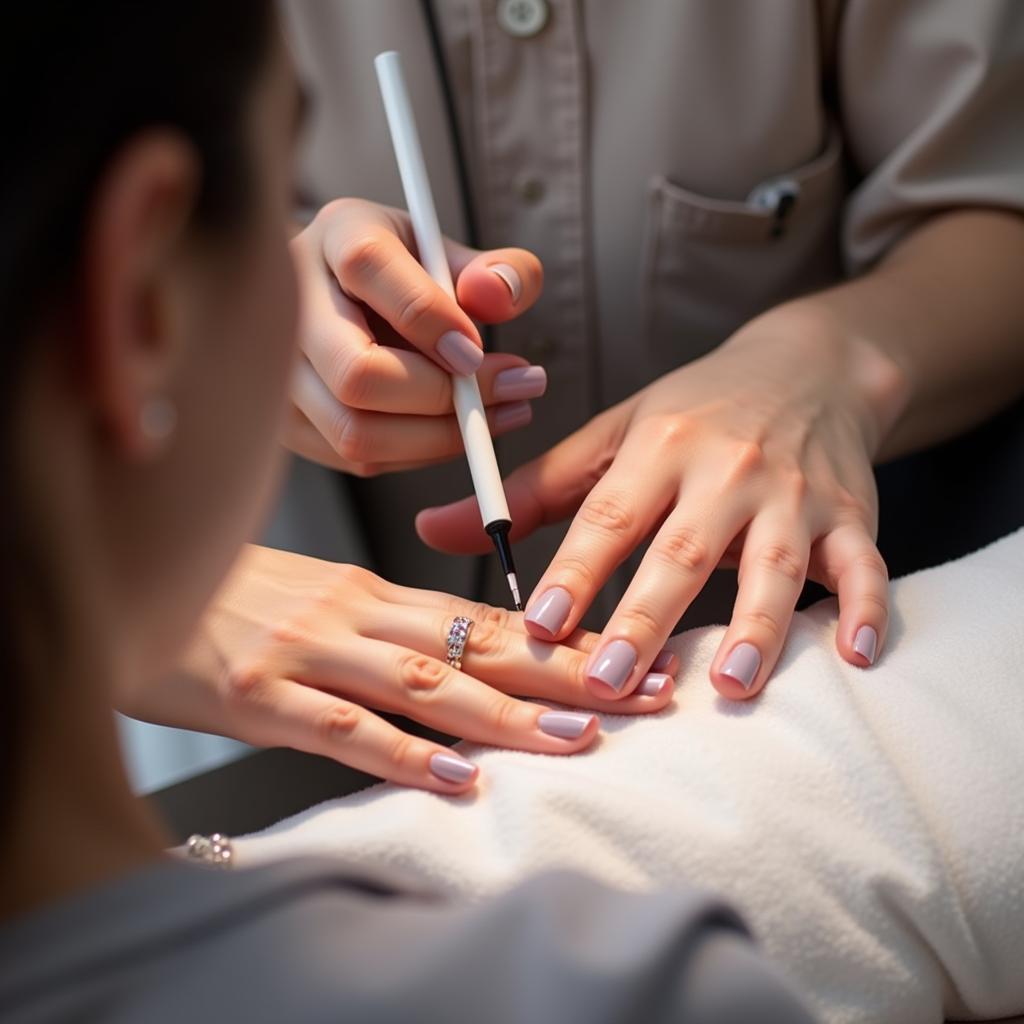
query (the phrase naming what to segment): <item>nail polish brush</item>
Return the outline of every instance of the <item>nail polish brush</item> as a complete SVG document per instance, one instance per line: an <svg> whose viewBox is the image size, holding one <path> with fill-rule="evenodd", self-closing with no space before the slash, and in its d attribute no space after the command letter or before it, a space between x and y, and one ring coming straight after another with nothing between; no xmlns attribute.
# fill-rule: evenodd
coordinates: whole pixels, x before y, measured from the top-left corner
<svg viewBox="0 0 1024 1024"><path fill-rule="evenodd" d="M455 299L455 293L421 147L398 52L388 51L376 56L374 63L421 264L435 282ZM511 519L476 377L470 374L452 376L454 406L485 531L492 539L518 611L523 609L509 538Z"/></svg>

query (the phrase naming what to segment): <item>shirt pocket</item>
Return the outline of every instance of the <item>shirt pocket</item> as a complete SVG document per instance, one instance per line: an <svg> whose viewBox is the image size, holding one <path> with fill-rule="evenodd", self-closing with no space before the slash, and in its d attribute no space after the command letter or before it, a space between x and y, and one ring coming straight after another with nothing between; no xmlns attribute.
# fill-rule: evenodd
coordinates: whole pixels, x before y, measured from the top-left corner
<svg viewBox="0 0 1024 1024"><path fill-rule="evenodd" d="M650 182L641 280L641 312L644 337L661 373L710 351L755 315L796 295L832 284L841 277L839 222L845 191L839 132L832 131L822 154L807 163L771 179L760 190L769 197L797 193L788 208L712 198L689 191L659 175Z"/></svg>

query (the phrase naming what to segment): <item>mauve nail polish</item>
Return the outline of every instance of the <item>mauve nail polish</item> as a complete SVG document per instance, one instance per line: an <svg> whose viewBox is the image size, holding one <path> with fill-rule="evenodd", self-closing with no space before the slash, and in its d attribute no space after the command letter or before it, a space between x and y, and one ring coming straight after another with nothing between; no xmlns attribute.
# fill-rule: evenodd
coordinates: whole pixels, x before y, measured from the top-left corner
<svg viewBox="0 0 1024 1024"><path fill-rule="evenodd" d="M496 407L493 414L493 423L495 430L507 431L527 425L532 420L532 408L527 401L509 403Z"/></svg>
<svg viewBox="0 0 1024 1024"><path fill-rule="evenodd" d="M666 674L657 672L650 672L643 677L635 692L642 695L654 697L661 695L667 687L672 685L672 677Z"/></svg>
<svg viewBox="0 0 1024 1024"><path fill-rule="evenodd" d="M569 712L551 711L538 716L538 727L546 734L565 739L578 739L595 719L595 715Z"/></svg>
<svg viewBox="0 0 1024 1024"><path fill-rule="evenodd" d="M650 669L652 672L667 673L675 666L677 659L675 653L664 648L656 657L652 663Z"/></svg>
<svg viewBox="0 0 1024 1024"><path fill-rule="evenodd" d="M720 670L720 673L736 680L747 690L751 687L756 676L761 663L761 655L754 645L745 642L737 645L731 652Z"/></svg>
<svg viewBox="0 0 1024 1024"><path fill-rule="evenodd" d="M438 752L431 756L429 764L431 772L440 779L454 783L464 783L473 777L477 770L475 765L455 755Z"/></svg>
<svg viewBox="0 0 1024 1024"><path fill-rule="evenodd" d="M494 274L508 287L513 303L518 302L520 297L522 288L521 284L521 280L517 271L511 265L500 263L489 266L491 267L487 268Z"/></svg>
<svg viewBox="0 0 1024 1024"><path fill-rule="evenodd" d="M437 352L448 365L455 374L466 376L475 373L483 361L484 355L481 349L468 337L456 331L449 331L440 338L437 345Z"/></svg>
<svg viewBox="0 0 1024 1024"><path fill-rule="evenodd" d="M537 398L544 394L547 384L547 375L543 367L530 365L525 367L514 367L500 372L495 376L493 386L493 397L499 401L511 401Z"/></svg>
<svg viewBox="0 0 1024 1024"><path fill-rule="evenodd" d="M620 691L636 666L637 653L632 644L625 640L617 639L609 643L599 652L588 673L588 678L603 683L616 691Z"/></svg>
<svg viewBox="0 0 1024 1024"><path fill-rule="evenodd" d="M876 630L868 625L863 625L858 629L852 645L854 651L866 659L869 664L873 664L876 656L878 638Z"/></svg>
<svg viewBox="0 0 1024 1024"><path fill-rule="evenodd" d="M529 605L525 614L525 621L537 626L552 637L556 635L567 619L573 603L572 595L563 587L552 587L545 591Z"/></svg>

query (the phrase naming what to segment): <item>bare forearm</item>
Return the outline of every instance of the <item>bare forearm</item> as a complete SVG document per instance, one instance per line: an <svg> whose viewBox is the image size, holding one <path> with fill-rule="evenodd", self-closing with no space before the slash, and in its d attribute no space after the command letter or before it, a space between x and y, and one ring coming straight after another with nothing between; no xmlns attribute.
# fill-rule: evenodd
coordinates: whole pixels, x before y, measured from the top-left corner
<svg viewBox="0 0 1024 1024"><path fill-rule="evenodd" d="M880 461L938 442L971 427L1024 393L1024 218L1010 212L978 209L958 211L932 218L901 243L876 269L856 280L789 304L787 308L802 307L833 321L856 348L876 350L892 363L898 387L888 387L878 409L880 421L875 458Z"/></svg>

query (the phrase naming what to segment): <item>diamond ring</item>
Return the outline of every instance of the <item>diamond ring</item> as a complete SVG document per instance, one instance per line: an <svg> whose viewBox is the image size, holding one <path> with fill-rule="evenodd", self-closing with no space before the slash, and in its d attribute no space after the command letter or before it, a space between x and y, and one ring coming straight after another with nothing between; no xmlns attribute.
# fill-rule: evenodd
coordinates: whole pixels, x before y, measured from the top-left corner
<svg viewBox="0 0 1024 1024"><path fill-rule="evenodd" d="M447 636L447 649L446 660L448 664L458 671L461 667L463 655L469 634L474 624L472 619L462 616L455 616Z"/></svg>

